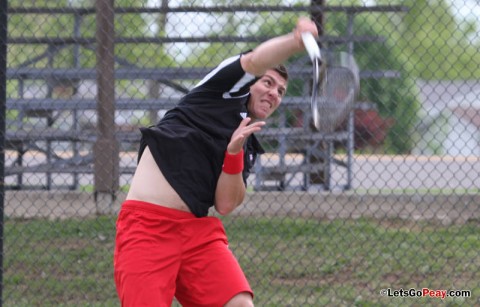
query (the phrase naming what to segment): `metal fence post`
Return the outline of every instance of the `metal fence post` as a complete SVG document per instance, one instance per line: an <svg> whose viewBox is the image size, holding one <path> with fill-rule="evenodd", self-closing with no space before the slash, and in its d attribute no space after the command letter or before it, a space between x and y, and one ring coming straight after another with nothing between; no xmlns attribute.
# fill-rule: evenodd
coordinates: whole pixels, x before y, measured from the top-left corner
<svg viewBox="0 0 480 307"><path fill-rule="evenodd" d="M115 137L115 119L114 54L114 0L98 0L96 3L96 14L97 28L96 32L97 54L97 110L98 114L97 123L97 139L94 145L94 164L95 196L97 204L97 213L110 213L119 185L119 144Z"/></svg>
<svg viewBox="0 0 480 307"><path fill-rule="evenodd" d="M1 1L0 4L0 267L0 306L2 306L3 298L3 258L4 251L3 247L4 243L4 200L5 196L4 181L5 136L6 91L6 76L7 32L7 1Z"/></svg>

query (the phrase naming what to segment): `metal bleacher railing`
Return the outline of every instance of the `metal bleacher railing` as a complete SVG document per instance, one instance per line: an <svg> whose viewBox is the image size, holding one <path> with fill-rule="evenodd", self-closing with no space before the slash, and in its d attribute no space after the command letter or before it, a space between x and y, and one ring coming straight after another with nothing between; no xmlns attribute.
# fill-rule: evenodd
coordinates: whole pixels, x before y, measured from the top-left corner
<svg viewBox="0 0 480 307"><path fill-rule="evenodd" d="M67 173L75 177L81 173L94 173L93 152L81 155L78 144L94 144L98 131L79 128L76 112L97 109L99 102L94 98L70 97L65 99L52 97L52 88L57 84L66 84L75 88L81 80L95 80L98 72L93 68L80 68L78 56L80 48L92 49L96 39L81 37L79 30L84 16L96 13L95 9L77 8L10 8L9 14L68 14L73 16L75 25L72 37L20 37L8 38L8 44L37 44L49 46L44 53L27 60L17 67L7 67L7 79L18 81L17 98L7 97L7 109L19 111L17 117L7 125L6 138L7 148L17 152L17 158L5 168L5 176L16 176L16 184L7 185L7 188L21 189L32 188L23 182L24 173L44 173L48 181L40 188L49 189L56 188L50 177L52 173ZM280 163L270 167L259 163L256 169L255 189L269 189L265 181L274 180L274 189L284 189L291 185L293 176L297 173L303 174L302 189L307 189L311 181L310 174L323 173L322 185L324 189L332 188L329 180L333 163L345 168L348 174L341 189L349 189L351 185L353 154L353 110L348 115L346 128L329 133L319 132L313 133L306 120L302 127L285 127L285 114L287 110L301 109L304 114L308 114L309 100L309 89L306 85L301 97L286 97L279 111L278 124L275 128L266 128L260 135L260 139L265 141L274 140L279 144L277 152ZM314 13L319 10L345 13L348 19L347 33L341 37L322 35L319 42L333 49L339 46L345 46L348 53L353 54L353 43L360 41L382 41L382 37L353 35L353 20L356 15L368 12L401 12L407 9L401 6L355 7L324 7L241 6L235 7L115 8L115 14L164 12L195 12L204 11L209 13L227 11L294 11ZM211 68L180 67L139 68L124 59L116 57L115 62L119 67L114 70L115 80L155 80L181 93L187 91L180 81L201 79ZM133 38L115 37L115 43L133 43L146 42L158 44L176 42L196 43L205 42L257 42L266 39L262 37L227 37L137 37ZM133 110L156 111L173 107L177 100L170 97L140 99L115 97L115 110ZM73 64L72 68L35 67L36 63L46 60L49 64L59 51L66 46L73 46ZM25 96L24 85L25 80L42 80L48 88L45 97L33 98ZM126 131L111 126L118 143L136 143L139 139L139 132L135 129ZM58 141L70 142L73 154L67 158L56 155L50 144ZM293 142L304 155L302 164L286 165L285 160ZM308 80L310 69L295 62L288 67L293 78ZM66 128L54 127L55 115L59 112L67 112L73 119L71 126ZM23 155L30 150L42 151L46 158L42 163L25 163ZM25 126L26 117L47 119L47 125L41 128ZM333 157L333 143L345 145L346 161ZM360 72L360 77L396 77L394 72L365 72ZM121 167L120 174L133 174L133 167ZM76 189L79 181L75 179L68 189ZM328 145L319 147L320 142Z"/></svg>

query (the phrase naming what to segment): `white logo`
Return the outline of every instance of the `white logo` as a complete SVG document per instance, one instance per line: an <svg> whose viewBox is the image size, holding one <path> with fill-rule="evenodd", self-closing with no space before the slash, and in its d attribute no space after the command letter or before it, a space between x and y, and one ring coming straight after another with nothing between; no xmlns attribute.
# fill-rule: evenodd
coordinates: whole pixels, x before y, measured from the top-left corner
<svg viewBox="0 0 480 307"><path fill-rule="evenodd" d="M244 120L247 116L247 112L240 112L240 115Z"/></svg>
<svg viewBox="0 0 480 307"><path fill-rule="evenodd" d="M238 96L232 96L230 92L224 92L222 96L223 99L229 99L238 98L242 98L246 97L251 94L249 92L245 94Z"/></svg>

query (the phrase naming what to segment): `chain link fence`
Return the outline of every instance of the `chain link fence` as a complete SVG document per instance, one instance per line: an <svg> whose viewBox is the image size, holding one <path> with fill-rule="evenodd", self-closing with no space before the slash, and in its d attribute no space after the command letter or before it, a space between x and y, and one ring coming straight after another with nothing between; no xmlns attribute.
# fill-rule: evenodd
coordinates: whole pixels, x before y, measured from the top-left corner
<svg viewBox="0 0 480 307"><path fill-rule="evenodd" d="M8 29L6 37L0 37L8 53L0 55L7 64L1 84L5 86L5 127L0 133L4 146L4 200L2 302L7 306L117 306L112 265L116 214L128 188L136 163L140 127L155 124L178 99L224 58L255 47L259 42L292 30L299 15L309 15L320 26L320 48L338 56L345 55L355 60L360 87L355 104L338 107L335 131L312 131L309 109L311 70L307 53L286 62L291 75L286 99L258 136L266 150L248 181L248 194L244 204L228 217L223 217L231 248L239 260L256 295L257 306L372 306L428 305L471 306L480 304L480 223L480 23L480 2L471 0L407 1L270 1L247 4L241 1L114 1L37 1L9 0L6 20L0 20L0 28Z"/></svg>

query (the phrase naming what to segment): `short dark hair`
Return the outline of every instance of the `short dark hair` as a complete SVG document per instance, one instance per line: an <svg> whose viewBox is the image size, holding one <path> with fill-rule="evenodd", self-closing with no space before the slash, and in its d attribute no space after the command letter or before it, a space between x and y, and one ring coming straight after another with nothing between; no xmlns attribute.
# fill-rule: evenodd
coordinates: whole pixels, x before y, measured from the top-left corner
<svg viewBox="0 0 480 307"><path fill-rule="evenodd" d="M286 67L282 64L280 64L272 68L274 70L278 73L287 81L288 81L288 71Z"/></svg>

